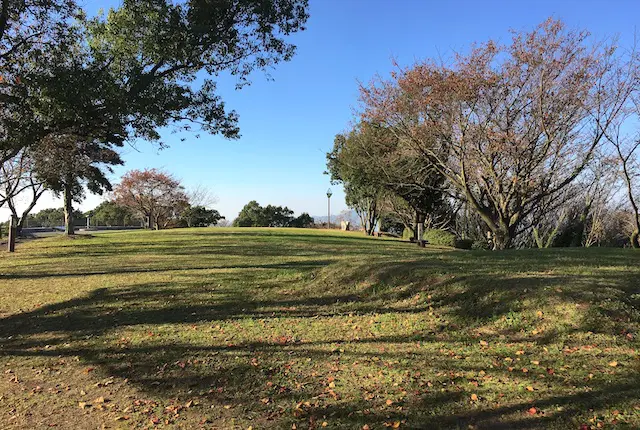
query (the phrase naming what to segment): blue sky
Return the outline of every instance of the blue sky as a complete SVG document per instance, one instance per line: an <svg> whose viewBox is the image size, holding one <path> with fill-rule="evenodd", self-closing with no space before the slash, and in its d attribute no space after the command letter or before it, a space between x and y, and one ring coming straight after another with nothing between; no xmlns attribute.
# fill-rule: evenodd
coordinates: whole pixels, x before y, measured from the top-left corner
<svg viewBox="0 0 640 430"><path fill-rule="evenodd" d="M471 44L493 38L507 43L510 29L530 29L550 16L563 19L569 26L588 29L598 38L619 35L623 45L630 45L640 14L640 1L591 1L587 0L521 1L339 0L310 0L310 19L305 32L296 35L291 39L299 48L292 62L279 65L271 74L274 80L269 82L261 73L254 73L251 86L236 92L233 80L223 79L219 84L220 92L229 107L240 114L241 140L229 141L217 136L203 136L199 139L188 138L184 143L166 133L165 140L171 147L161 151L149 144L137 143L138 152L131 149L124 150L125 166L117 169L112 179L116 183L119 176L128 169L159 167L175 174L187 187L200 184L209 188L218 198L217 208L229 219L234 218L244 204L254 199L263 204L285 205L299 213L304 211L316 215L326 214L326 191L330 184L325 172L325 152L331 149L334 135L347 127L352 118L352 110L357 101L358 81L368 81L377 73L384 75L390 71L392 57L405 66L426 57L450 57L453 52L464 52ZM332 212L337 213L346 207L341 187L333 185ZM117 5L119 1L84 0L90 15L99 9ZM88 210L100 202L100 197L90 195L80 208ZM59 202L47 197L38 208L61 206Z"/></svg>

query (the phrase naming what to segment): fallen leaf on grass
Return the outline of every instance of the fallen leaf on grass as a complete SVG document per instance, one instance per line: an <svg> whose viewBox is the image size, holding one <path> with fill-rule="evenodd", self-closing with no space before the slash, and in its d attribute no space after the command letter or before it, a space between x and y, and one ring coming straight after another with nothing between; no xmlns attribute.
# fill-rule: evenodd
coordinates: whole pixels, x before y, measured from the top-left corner
<svg viewBox="0 0 640 430"><path fill-rule="evenodd" d="M610 364L608 365L612 367L616 367L618 366L618 362L616 361L612 361L607 364Z"/></svg>
<svg viewBox="0 0 640 430"><path fill-rule="evenodd" d="M528 409L527 413L530 415L536 415L538 411L535 407L531 407L533 408Z"/></svg>
<svg viewBox="0 0 640 430"><path fill-rule="evenodd" d="M475 393L471 395L471 400L474 401L478 401L478 398L477 393L476 395Z"/></svg>

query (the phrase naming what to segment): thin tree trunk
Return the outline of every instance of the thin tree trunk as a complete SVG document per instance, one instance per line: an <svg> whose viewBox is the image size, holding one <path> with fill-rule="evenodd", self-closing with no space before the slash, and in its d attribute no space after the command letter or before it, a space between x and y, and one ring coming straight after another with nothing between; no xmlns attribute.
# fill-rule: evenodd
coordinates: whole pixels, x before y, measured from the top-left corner
<svg viewBox="0 0 640 430"><path fill-rule="evenodd" d="M65 226L65 235L70 236L75 234L73 214L73 197L72 195L70 181L66 181L64 188L64 204Z"/></svg>
<svg viewBox="0 0 640 430"><path fill-rule="evenodd" d="M624 178L627 190L627 195L633 210L634 222L634 230L631 235L630 239L632 248L640 248L640 209L634 197L633 193L632 174L628 165L630 157L638 146L635 146L628 156L624 157L619 143L617 143L616 148L618 152L619 158L622 164Z"/></svg>

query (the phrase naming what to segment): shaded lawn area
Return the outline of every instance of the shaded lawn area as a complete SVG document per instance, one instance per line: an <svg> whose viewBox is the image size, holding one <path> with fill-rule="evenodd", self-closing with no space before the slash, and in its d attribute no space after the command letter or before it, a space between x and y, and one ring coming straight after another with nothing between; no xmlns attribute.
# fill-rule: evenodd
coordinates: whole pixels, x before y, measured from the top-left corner
<svg viewBox="0 0 640 430"><path fill-rule="evenodd" d="M640 323L640 254L632 250L580 249L474 252L432 248L422 249L400 241L365 238L357 234L294 229L218 229L112 232L74 239L51 238L25 243L15 255L0 253L0 422L3 428L299 428L505 428L640 428L640 365L637 336Z"/></svg>

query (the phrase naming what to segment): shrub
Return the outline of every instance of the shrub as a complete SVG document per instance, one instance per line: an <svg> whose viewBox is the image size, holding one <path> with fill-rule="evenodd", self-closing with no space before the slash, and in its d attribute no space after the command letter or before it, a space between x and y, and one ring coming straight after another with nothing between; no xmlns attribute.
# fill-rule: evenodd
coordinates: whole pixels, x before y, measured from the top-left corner
<svg viewBox="0 0 640 430"><path fill-rule="evenodd" d="M411 240L413 237L413 232L408 228L404 228L403 232L402 233L402 239L405 240Z"/></svg>
<svg viewBox="0 0 640 430"><path fill-rule="evenodd" d="M456 243L456 236L452 233L448 231L440 229L433 229L431 230L427 230L424 234L422 239L426 240L430 245L455 247Z"/></svg>
<svg viewBox="0 0 640 430"><path fill-rule="evenodd" d="M455 240L455 246L456 248L468 250L472 248L474 241L470 239L459 239Z"/></svg>
<svg viewBox="0 0 640 430"><path fill-rule="evenodd" d="M472 244L471 249L474 250L488 250L490 249L490 245L487 241L479 240L475 240Z"/></svg>

